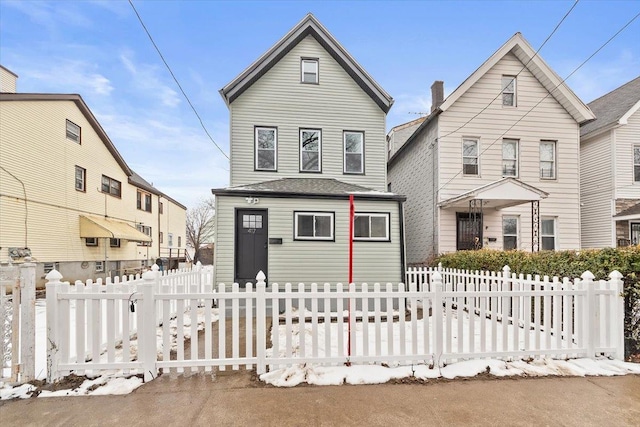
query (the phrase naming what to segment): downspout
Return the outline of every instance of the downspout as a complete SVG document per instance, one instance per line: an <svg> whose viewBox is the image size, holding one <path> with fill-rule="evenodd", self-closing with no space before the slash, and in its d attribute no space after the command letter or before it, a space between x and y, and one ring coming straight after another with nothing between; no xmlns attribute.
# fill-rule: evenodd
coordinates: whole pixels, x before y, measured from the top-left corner
<svg viewBox="0 0 640 427"><path fill-rule="evenodd" d="M400 282L405 283L406 262L405 253L405 242L404 219L404 205L403 201L398 201L399 215L399 222L400 244L400 251L401 275Z"/></svg>

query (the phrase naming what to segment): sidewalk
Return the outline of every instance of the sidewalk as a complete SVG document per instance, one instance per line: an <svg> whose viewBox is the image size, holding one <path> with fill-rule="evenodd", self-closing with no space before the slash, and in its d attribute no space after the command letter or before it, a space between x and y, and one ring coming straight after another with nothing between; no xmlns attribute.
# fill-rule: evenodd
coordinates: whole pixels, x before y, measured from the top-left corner
<svg viewBox="0 0 640 427"><path fill-rule="evenodd" d="M34 398L0 403L0 419L3 426L50 425L54 426L95 425L162 425L270 426L365 425L379 426L456 425L563 425L570 426L601 425L636 426L640 419L640 376L570 378L492 379L461 380L420 384L394 384L359 386L331 386L321 387L301 386L290 389L273 388L251 379L251 373L226 371L214 378L201 376L171 378L163 376L124 396L99 396L56 398Z"/></svg>

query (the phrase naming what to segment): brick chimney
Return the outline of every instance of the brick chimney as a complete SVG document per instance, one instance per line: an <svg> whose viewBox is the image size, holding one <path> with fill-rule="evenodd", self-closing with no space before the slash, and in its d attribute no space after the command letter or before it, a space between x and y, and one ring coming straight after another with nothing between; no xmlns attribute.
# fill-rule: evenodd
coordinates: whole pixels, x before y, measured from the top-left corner
<svg viewBox="0 0 640 427"><path fill-rule="evenodd" d="M16 84L18 76L14 73L8 69L0 65L0 92L11 93L16 93Z"/></svg>
<svg viewBox="0 0 640 427"><path fill-rule="evenodd" d="M443 103L444 99L444 81L434 81L431 87L432 100L431 113L437 109Z"/></svg>

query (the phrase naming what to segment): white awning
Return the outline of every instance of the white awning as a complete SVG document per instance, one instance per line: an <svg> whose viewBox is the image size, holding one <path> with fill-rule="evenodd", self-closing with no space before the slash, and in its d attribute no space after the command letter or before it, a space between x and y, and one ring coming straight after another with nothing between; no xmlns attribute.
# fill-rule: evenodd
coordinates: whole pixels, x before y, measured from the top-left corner
<svg viewBox="0 0 640 427"><path fill-rule="evenodd" d="M481 200L483 209L492 208L497 209L501 209L543 199L549 194L514 178L508 177L477 188L440 202L439 206L444 209L455 208L468 208L470 200Z"/></svg>
<svg viewBox="0 0 640 427"><path fill-rule="evenodd" d="M86 215L80 215L80 238L113 238L139 242L151 242L151 237L141 232L129 224L125 222L111 218Z"/></svg>

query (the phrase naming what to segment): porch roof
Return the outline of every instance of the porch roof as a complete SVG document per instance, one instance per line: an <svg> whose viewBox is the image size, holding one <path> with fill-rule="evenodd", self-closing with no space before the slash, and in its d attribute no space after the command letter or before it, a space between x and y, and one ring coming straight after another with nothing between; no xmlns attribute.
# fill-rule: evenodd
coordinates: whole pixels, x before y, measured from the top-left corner
<svg viewBox="0 0 640 427"><path fill-rule="evenodd" d="M468 207L469 201L474 200L482 200L482 205L484 209L488 208L501 209L533 201L538 201L547 197L548 193L512 177L507 177L440 202L439 205L442 209Z"/></svg>
<svg viewBox="0 0 640 427"><path fill-rule="evenodd" d="M633 220L640 219L640 203L638 203L633 206L629 208L622 211L614 216L615 221Z"/></svg>

